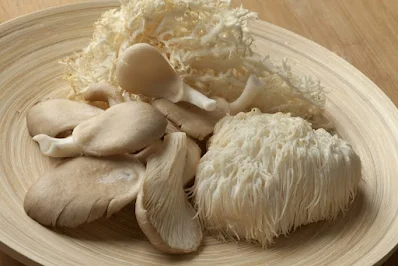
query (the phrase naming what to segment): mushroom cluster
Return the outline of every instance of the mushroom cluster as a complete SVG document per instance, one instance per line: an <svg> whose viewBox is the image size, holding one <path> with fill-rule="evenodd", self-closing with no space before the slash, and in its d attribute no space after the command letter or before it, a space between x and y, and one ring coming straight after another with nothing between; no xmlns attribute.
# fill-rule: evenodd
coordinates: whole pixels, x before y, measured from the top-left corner
<svg viewBox="0 0 398 266"><path fill-rule="evenodd" d="M82 94L83 102L63 99L46 100L35 105L28 111L27 124L29 133L38 144L43 155L65 159L47 172L30 187L24 201L24 209L31 218L46 226L74 227L114 214L130 203L135 203L135 213L139 226L152 244L161 251L173 254L182 254L196 251L202 241L204 229L223 238L245 238L266 245L275 237L305 223L336 216L353 199L359 181L360 163L350 146L323 131L313 131L310 124L301 118L277 115L270 118L259 111L249 111L264 84L255 74L249 76L240 96L231 102L219 97L209 98L184 82L161 53L149 44L139 43L126 48L117 59L116 76L120 89L106 83L92 83ZM324 198L320 193L342 188L338 198L328 194ZM296 197L305 194L300 186L307 185L305 200ZM311 212L323 214L313 216L304 212L310 208ZM186 193L188 187L192 201ZM294 202L302 207L296 208Z"/></svg>
<svg viewBox="0 0 398 266"><path fill-rule="evenodd" d="M255 95L257 78L253 76L248 80L247 87L240 98L231 103L219 98L211 99L190 87L173 70L166 59L154 47L140 42L127 48L118 60L116 75L123 91L122 93L107 83L93 83L84 92L84 102L61 99L51 99L38 103L29 110L27 117L27 127L32 139L38 143L41 153L46 156L65 159L38 179L29 189L24 200L24 209L31 218L46 226L75 227L102 217L109 217L130 203L136 202L136 215L139 226L156 248L169 253L188 253L197 250L203 237L201 224L184 190L192 184L200 158L205 151L200 148L201 141L211 134L215 125L223 116L245 110ZM124 94L141 96L149 101L131 100L130 96L126 98Z"/></svg>

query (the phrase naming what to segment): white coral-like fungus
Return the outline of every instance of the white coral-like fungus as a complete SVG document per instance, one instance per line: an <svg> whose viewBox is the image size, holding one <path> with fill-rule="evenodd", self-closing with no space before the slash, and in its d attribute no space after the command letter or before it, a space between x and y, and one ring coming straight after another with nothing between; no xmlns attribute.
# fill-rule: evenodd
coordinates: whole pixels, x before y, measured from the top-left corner
<svg viewBox="0 0 398 266"><path fill-rule="evenodd" d="M296 76L285 60L279 65L272 64L268 55L260 55L254 51L253 36L249 30L248 23L257 19L257 14L241 7L232 9L229 0L120 0L120 9L115 9L105 12L95 24L93 36L89 45L80 52L65 59L66 68L65 77L73 89L70 99L81 99L84 92L91 83L105 82L119 89L115 75L116 65L120 54L130 46L136 43L148 43L160 51L168 60L173 69L188 85L208 96L224 97L229 103L239 97L250 75L255 75L264 83L263 92L257 96L251 107L258 107L263 112L290 112L295 116L299 116L316 122L325 100L323 88L315 78Z"/></svg>

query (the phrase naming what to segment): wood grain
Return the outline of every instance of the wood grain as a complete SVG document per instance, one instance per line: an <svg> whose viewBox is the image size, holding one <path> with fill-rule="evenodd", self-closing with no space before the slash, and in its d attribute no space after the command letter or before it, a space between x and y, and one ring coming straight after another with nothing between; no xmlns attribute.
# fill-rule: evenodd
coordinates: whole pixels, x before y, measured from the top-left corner
<svg viewBox="0 0 398 266"><path fill-rule="evenodd" d="M395 45L398 41L398 34L395 29L398 28L398 1L392 0L371 0L367 1L359 0L346 1L342 0L329 1L323 0L282 0L278 1L268 0L245 0L232 2L236 4L242 3L245 7L258 12L261 19L283 27L297 33L322 45L345 59L361 71L378 85L390 98L397 106L398 102L398 76L394 73L398 67L398 53ZM0 0L0 21L3 22L21 15L45 8L62 4L83 2L79 0ZM286 33L264 26L271 33L284 38L295 38ZM321 69L319 73L325 75L324 78L345 88L349 88L326 74ZM395 253L385 265L396 265L398 261L398 253ZM0 256L0 265L14 265L8 257ZM369 83L356 81L356 85L372 87ZM336 60L333 66L337 69L342 62ZM384 174L395 169L380 169ZM310 48L310 44L304 42L303 47ZM280 52L290 52L282 47ZM382 166L391 167L383 162ZM393 158L394 152L390 151L392 155L389 159ZM365 107L358 106L359 111ZM88 15L94 16L89 10ZM354 75L353 79L361 77ZM342 88L336 88L342 93ZM396 112L392 109L387 109L391 112ZM389 130L383 127L384 132ZM309 61L309 65L315 63ZM375 102L380 99L376 97ZM34 96L33 92L30 96Z"/></svg>

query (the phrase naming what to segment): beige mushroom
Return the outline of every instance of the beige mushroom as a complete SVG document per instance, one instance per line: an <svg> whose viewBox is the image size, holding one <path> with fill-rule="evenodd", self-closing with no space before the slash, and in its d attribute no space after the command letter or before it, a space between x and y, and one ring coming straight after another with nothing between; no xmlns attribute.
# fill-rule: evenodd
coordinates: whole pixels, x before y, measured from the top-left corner
<svg viewBox="0 0 398 266"><path fill-rule="evenodd" d="M155 48L148 44L144 43L139 43L131 46L124 51L118 60L116 68L116 78L121 88L131 93L139 95L144 95L153 98L165 98L175 103L177 102L184 101L191 103L207 111L213 111L216 107L216 101L209 98L199 92L188 85L178 76L165 58Z"/></svg>
<svg viewBox="0 0 398 266"><path fill-rule="evenodd" d="M73 130L77 125L103 112L103 110L85 103L62 99L48 99L50 100L42 101L35 105L28 111L26 120L29 134L33 136L40 134L45 134L49 136L54 137L64 132Z"/></svg>
<svg viewBox="0 0 398 266"><path fill-rule="evenodd" d="M160 139L153 142L153 143L142 150L134 154L134 157L138 160L144 164L148 163L147 162L147 161L151 155L156 153L159 152L162 146L162 142Z"/></svg>
<svg viewBox="0 0 398 266"><path fill-rule="evenodd" d="M251 74L242 93L234 102L230 103L226 102L223 98L216 97L217 107L215 111L208 112L188 103L181 103L175 104L165 99L157 99L152 102L152 106L163 114L168 119L181 128L181 130L190 136L197 139L202 140L212 133L215 125L219 120L227 114L234 115L246 109L250 106L262 87L261 81L254 75Z"/></svg>
<svg viewBox="0 0 398 266"><path fill-rule="evenodd" d="M104 216L108 217L117 212L129 203L135 200L139 191L142 181L145 175L145 168L143 164L131 156L125 155L104 158L86 157L80 157L66 160L60 163L36 181L29 189L24 200L24 207L25 211L31 218L44 225L50 226L67 227L75 227L85 223L91 222Z"/></svg>
<svg viewBox="0 0 398 266"><path fill-rule="evenodd" d="M126 153L133 153L146 147L163 136L167 125L167 120L157 111L148 104L143 102L132 101L115 105L111 107L101 114L78 125L74 130L71 137L61 139L51 138L47 136L39 135L32 138L39 143L42 154L52 157L73 157L82 154L94 156L107 156Z"/></svg>
<svg viewBox="0 0 398 266"><path fill-rule="evenodd" d="M158 249L164 252L174 254L194 252L199 246L203 237L201 226L197 217L195 217L196 212L190 204L183 188L183 175L186 153L186 134L182 132L167 134L164 139L163 146L160 152L150 157L146 170L146 174L137 198L135 211L137 220L140 227L151 243Z"/></svg>
<svg viewBox="0 0 398 266"><path fill-rule="evenodd" d="M217 121L212 118L209 113L198 108L194 110L183 108L187 105L175 104L170 101L166 99L157 99L152 102L152 106L165 116L168 119L178 126L181 130L186 133L190 136L197 139L202 140L213 131L214 126Z"/></svg>
<svg viewBox="0 0 398 266"><path fill-rule="evenodd" d="M186 159L183 176L183 183L184 187L190 184L193 180L195 176L197 168L198 165L201 157L202 151L201 149L195 141L189 137L188 136L186 141L187 143ZM169 121L168 120L168 124L166 128L166 134L169 134L177 132L182 132L178 128Z"/></svg>
<svg viewBox="0 0 398 266"><path fill-rule="evenodd" d="M117 89L110 85L106 83L95 83L90 85L84 93L84 99L87 101L95 102L96 101L106 102L111 106L124 102L124 98L121 93Z"/></svg>

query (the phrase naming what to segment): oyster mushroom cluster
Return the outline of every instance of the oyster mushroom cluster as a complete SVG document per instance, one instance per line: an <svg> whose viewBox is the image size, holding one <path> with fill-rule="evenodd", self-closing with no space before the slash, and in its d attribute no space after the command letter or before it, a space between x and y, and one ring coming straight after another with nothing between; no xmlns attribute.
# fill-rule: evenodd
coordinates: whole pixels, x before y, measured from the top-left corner
<svg viewBox="0 0 398 266"><path fill-rule="evenodd" d="M216 123L227 114L233 114L246 109L255 96L259 81L255 76L251 76L241 97L230 104L221 98L211 99L185 84L170 66L167 60L154 48L148 44L141 43L130 46L118 59L116 75L124 92L120 93L107 83L97 83L90 85L84 93L84 103L65 99L53 99L42 101L31 108L27 115L28 132L39 145L41 153L45 156L66 159L47 172L32 185L26 195L24 202L25 211L32 218L45 226L76 227L103 217L109 217L130 203L135 202L137 222L153 245L164 252L173 253L188 253L197 250L203 237L201 224L184 190L187 185L191 184L203 151L199 145L201 141L211 134ZM125 100L124 93L137 95L151 99L146 102L142 101Z"/></svg>

